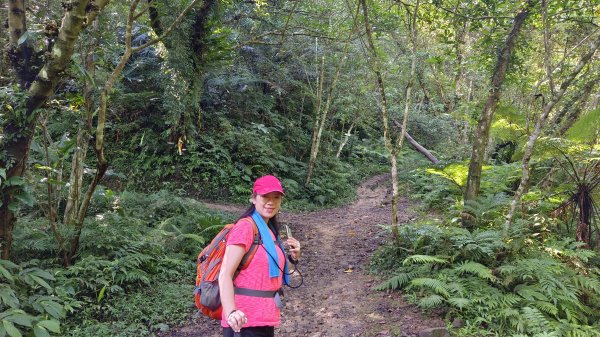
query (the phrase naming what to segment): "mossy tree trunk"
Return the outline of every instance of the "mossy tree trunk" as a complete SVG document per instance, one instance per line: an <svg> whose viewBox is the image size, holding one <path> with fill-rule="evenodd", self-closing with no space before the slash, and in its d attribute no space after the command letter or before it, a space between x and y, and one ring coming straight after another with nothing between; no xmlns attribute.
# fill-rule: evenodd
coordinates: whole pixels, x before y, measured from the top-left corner
<svg viewBox="0 0 600 337"><path fill-rule="evenodd" d="M515 47L517 38L519 35L524 23L536 2L528 0L527 4L514 18L511 30L501 51L499 52L492 78L488 96L474 135L472 151L464 197L465 202L476 198L479 194L482 170L486 148L487 148L491 125L501 94L502 85L505 79L509 63ZM463 225L470 227L469 216L463 216Z"/></svg>
<svg viewBox="0 0 600 337"><path fill-rule="evenodd" d="M97 5L89 6L89 0L72 1L66 10L55 42L41 69L37 72L35 64L39 61L35 57L36 53L30 48L26 37L22 42L23 35L27 30L24 8L24 1L16 0L9 2L9 32L10 36L9 57L22 90L28 90L28 98L24 107L17 107L19 113L9 117L4 129L4 133L11 136L1 142L0 152L6 153L0 160L0 167L6 168L6 179L21 178L25 171L30 145L38 115L38 111L53 94L58 82L64 77L64 71L71 59L75 44L87 20L93 19L102 8ZM2 203L0 207L0 244L2 248L2 258L9 259L12 245L12 232L15 220L14 209L15 196L19 193L18 186L1 186ZM106 5L107 1L103 1L101 5Z"/></svg>

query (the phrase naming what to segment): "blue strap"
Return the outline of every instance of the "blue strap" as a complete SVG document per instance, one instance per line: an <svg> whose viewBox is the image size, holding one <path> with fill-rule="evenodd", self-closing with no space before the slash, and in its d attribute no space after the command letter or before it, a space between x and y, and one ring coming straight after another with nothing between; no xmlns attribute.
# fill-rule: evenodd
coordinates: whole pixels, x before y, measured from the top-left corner
<svg viewBox="0 0 600 337"><path fill-rule="evenodd" d="M265 222L261 215L255 210L253 214L252 213L252 218L257 226L258 230L260 234L263 245L266 251L271 258L267 260L269 260L269 277L279 277L281 268L280 268L276 259L277 255L275 243L272 238L270 232L271 232L268 226ZM283 283L289 286L289 280L287 264L288 263L284 263L284 268ZM285 252L282 244L278 239L278 244L283 253L285 258ZM278 235L274 232L275 236Z"/></svg>

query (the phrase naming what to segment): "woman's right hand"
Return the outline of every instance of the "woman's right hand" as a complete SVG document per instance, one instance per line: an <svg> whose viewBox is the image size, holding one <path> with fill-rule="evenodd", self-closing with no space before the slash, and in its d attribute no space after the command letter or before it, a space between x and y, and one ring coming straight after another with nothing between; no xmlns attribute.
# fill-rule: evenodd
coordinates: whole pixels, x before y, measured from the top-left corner
<svg viewBox="0 0 600 337"><path fill-rule="evenodd" d="M247 323L247 318L245 314L241 311L239 310L233 310L227 317L227 322L234 332L240 332L240 331L243 326L243 325Z"/></svg>

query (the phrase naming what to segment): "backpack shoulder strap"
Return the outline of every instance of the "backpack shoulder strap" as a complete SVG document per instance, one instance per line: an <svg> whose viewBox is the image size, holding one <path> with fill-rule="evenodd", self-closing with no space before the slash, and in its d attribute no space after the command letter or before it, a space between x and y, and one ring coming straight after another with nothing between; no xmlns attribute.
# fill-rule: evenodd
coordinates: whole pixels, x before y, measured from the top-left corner
<svg viewBox="0 0 600 337"><path fill-rule="evenodd" d="M253 241L248 251L244 255L241 260L235 273L233 278L234 280L242 270L247 268L255 254L258 248L262 243L261 237L259 232L257 226L251 217L244 218L252 224L253 232L254 236Z"/></svg>

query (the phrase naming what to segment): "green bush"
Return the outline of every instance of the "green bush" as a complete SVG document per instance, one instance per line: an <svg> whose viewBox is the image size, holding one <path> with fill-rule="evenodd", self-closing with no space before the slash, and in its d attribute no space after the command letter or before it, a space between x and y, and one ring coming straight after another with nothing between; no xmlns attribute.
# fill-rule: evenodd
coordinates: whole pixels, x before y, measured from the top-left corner
<svg viewBox="0 0 600 337"><path fill-rule="evenodd" d="M77 257L73 265L63 269L57 255L57 245L45 219L32 216L20 220L15 232L18 242L14 251L25 260L38 256L46 259L15 264L0 260L0 312L1 328L13 337L12 326L24 333L31 331L37 336L47 336L42 333L57 333L60 326L60 335L77 336L103 335L112 336L133 336L148 335L189 318L193 305L192 293L196 268L195 261L198 253L225 223L233 220L234 216L210 211L197 201L162 191L150 194L128 192L118 193L101 189L94 199L94 212L85 221Z"/></svg>
<svg viewBox="0 0 600 337"><path fill-rule="evenodd" d="M468 324L459 334L471 333L485 335L515 335L598 336L600 323L600 270L589 262L596 253L582 248L580 244L567 239L558 240L552 236L542 241L536 228L523 221L520 226L515 226L507 237L502 231L490 230L477 230L472 233L462 228L426 225L422 226L406 226L402 227L399 244L385 247L373 259L373 270L380 273L387 268L394 270L378 289L403 289L416 304L425 309L443 308L449 318L460 317Z"/></svg>
<svg viewBox="0 0 600 337"><path fill-rule="evenodd" d="M80 307L80 302L74 299L74 291L70 288L57 283L53 271L39 268L38 261L34 260L18 265L6 260L0 260L0 313L0 336L8 335L12 337L20 336L24 334L30 334L37 337L44 337L53 334L61 335L61 323L65 318L67 313Z"/></svg>

